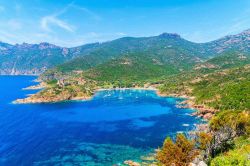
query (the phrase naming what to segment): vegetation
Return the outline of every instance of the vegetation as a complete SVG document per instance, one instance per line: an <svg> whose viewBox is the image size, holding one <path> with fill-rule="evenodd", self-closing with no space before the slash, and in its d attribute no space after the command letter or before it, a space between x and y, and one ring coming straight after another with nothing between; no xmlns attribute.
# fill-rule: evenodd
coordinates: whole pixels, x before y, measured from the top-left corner
<svg viewBox="0 0 250 166"><path fill-rule="evenodd" d="M184 94L195 97L195 102L198 104L204 104L212 108L223 110L249 110L250 108L250 66L246 64L246 66L229 70L229 69L217 71L213 73L207 74L202 74L198 72L196 73L194 72L187 75L182 74L174 77L176 78L171 77L164 82L159 88L162 93L169 94Z"/></svg>
<svg viewBox="0 0 250 166"><path fill-rule="evenodd" d="M143 55L130 55L132 56L128 56L118 59L112 60L106 63L99 65L93 69L87 70L84 74L85 77L91 79L98 81L116 81L118 80L124 82L128 82L132 83L139 82L144 82L159 78L163 76L174 74L180 72L175 67L171 65L167 65L163 67L162 64L158 64L153 62L150 58L144 57L145 56L141 57Z"/></svg>
<svg viewBox="0 0 250 166"><path fill-rule="evenodd" d="M166 138L164 142L163 146L158 152L156 157L160 165L187 165L195 159L193 158L201 158L212 166L222 166L226 165L231 166L238 165L247 166L250 162L248 158L250 147L250 141L249 137L250 127L250 113L243 111L223 111L217 114L210 122L210 132L198 132L195 141L186 139L183 135L177 135L176 141L174 144L170 138ZM199 153L200 157L196 157Z"/></svg>
<svg viewBox="0 0 250 166"><path fill-rule="evenodd" d="M175 144L170 138L167 138L164 142L163 146L158 152L156 157L160 164L168 166L172 165L179 166L185 166L189 165L190 162L193 161L196 156L197 156L198 152L195 148L195 142L193 141L189 141L183 134L179 134L176 136L176 140Z"/></svg>
<svg viewBox="0 0 250 166"><path fill-rule="evenodd" d="M249 158L250 114L250 67L248 64L244 66L241 66L225 68L205 70L194 70L191 72L179 74L174 77L168 77L160 87L161 93L172 94L183 94L195 97L194 98L193 102L199 105L203 105L214 109L219 110L209 122L209 128L208 132L198 132L196 139L196 149L199 150L201 158L206 161L209 165L216 166L229 165L227 166L240 165L249 165Z"/></svg>
<svg viewBox="0 0 250 166"><path fill-rule="evenodd" d="M237 166L245 166L250 165L249 155L250 149L250 140L245 138L246 137L240 137L236 139L235 142L234 148L226 152L219 155L213 159L212 158L210 166Z"/></svg>

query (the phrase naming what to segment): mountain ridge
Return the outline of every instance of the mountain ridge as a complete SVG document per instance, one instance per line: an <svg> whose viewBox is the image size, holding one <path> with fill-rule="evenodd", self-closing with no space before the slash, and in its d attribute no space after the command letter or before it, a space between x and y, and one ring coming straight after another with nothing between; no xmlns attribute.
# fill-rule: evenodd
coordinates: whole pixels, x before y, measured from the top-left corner
<svg viewBox="0 0 250 166"><path fill-rule="evenodd" d="M48 69L54 68L54 67L68 62L72 65L72 61L85 60L83 57L88 56L88 62L83 69L86 69L102 63L107 60L132 53L149 51L146 53L152 55L159 54L161 57L161 61L172 59L178 56L180 58L179 61L186 60L184 57L193 56L189 61L202 61L213 57L226 51L235 49L244 52L249 52L250 46L249 47L250 33L249 29L235 35L229 35L213 41L205 43L197 43L186 40L176 33L163 33L157 36L145 37L125 37L101 43L92 43L70 48L59 46L45 42L37 44L31 44L25 43L12 45L7 43L0 42L0 74L23 75L23 74L32 75L39 75ZM172 57L166 58L167 55ZM95 59L95 56L100 57ZM77 70L82 68L80 66ZM79 58L81 59L74 59Z"/></svg>

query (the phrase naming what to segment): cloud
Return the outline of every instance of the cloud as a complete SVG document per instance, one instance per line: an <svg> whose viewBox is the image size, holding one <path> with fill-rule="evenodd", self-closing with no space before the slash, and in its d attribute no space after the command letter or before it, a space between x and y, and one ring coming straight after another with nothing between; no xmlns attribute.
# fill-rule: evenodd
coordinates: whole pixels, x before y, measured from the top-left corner
<svg viewBox="0 0 250 166"><path fill-rule="evenodd" d="M122 32L121 32L114 33L118 36L126 36L127 34Z"/></svg>
<svg viewBox="0 0 250 166"><path fill-rule="evenodd" d="M69 10L73 8L81 11L86 13L92 17L97 20L100 20L101 18L101 17L90 10L84 7L79 6L74 4L74 2L71 2L62 9L57 12L53 13L53 14L48 16L44 16L41 20L41 25L42 29L46 30L47 31L51 31L50 26L50 24L53 24L61 28L70 32L74 32L74 27L71 25L70 25L64 21L60 19L59 20L59 16L65 13Z"/></svg>
<svg viewBox="0 0 250 166"><path fill-rule="evenodd" d="M76 5L74 3L70 3L68 6L69 9L71 7L77 9L88 14L89 15L93 18L97 20L100 20L102 18L100 16L88 9L87 8Z"/></svg>
<svg viewBox="0 0 250 166"><path fill-rule="evenodd" d="M42 17L40 23L41 21L41 28L46 31L52 31L50 27L51 23L53 25L55 25L65 30L70 32L74 32L74 27L71 25L60 19L59 20L59 16L65 13L72 8L82 11L86 13L92 17L96 19L100 19L100 17L93 12L86 8L75 5L74 2L71 2L62 9L57 12L54 13L50 15Z"/></svg>
<svg viewBox="0 0 250 166"><path fill-rule="evenodd" d="M74 32L74 30L73 26L72 26L60 19L53 15L49 16L46 16L41 19L41 28L46 31L51 31L50 27L51 25L55 25L65 30L70 32Z"/></svg>
<svg viewBox="0 0 250 166"><path fill-rule="evenodd" d="M229 34L241 32L241 31L249 28L250 24L250 11L249 9L245 9L247 10L243 11L242 15L239 17L233 19L231 25L227 26L228 27L223 27L224 34Z"/></svg>

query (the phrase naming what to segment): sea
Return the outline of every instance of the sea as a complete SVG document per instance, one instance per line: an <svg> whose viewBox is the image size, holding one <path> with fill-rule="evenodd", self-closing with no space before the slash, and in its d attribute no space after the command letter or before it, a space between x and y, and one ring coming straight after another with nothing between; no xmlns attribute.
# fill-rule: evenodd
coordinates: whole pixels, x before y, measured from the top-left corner
<svg viewBox="0 0 250 166"><path fill-rule="evenodd" d="M37 84L35 76L0 76L0 166L62 166L116 166L123 165L125 160L131 160L139 162L149 162L148 156L153 155L156 149L162 146L163 142L166 137L174 138L177 133L187 133L195 129L196 124L200 123L201 119L189 115L195 110L182 108L177 108L175 105L184 100L183 98L165 97L158 96L154 90L137 90L133 89L107 90L98 91L91 100L81 101L69 101L53 103L39 104L13 104L12 102L17 99L26 97L37 92L39 90L23 90L23 88Z"/></svg>

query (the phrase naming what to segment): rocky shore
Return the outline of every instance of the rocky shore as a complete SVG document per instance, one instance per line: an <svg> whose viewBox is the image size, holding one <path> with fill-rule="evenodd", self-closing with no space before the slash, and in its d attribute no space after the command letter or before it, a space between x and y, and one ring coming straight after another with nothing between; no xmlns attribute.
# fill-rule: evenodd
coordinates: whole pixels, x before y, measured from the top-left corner
<svg viewBox="0 0 250 166"><path fill-rule="evenodd" d="M48 85L46 83L42 82L41 82L37 85L30 86L28 87L22 89L24 90L39 90L44 88Z"/></svg>
<svg viewBox="0 0 250 166"><path fill-rule="evenodd" d="M28 97L23 99L18 99L12 102L15 104L29 104L30 102L30 104L34 103L32 104L39 103L51 103L67 101L72 100L89 100L93 97L87 96L76 96L78 97L66 96L50 97L41 96L37 97L34 96L36 95L32 95Z"/></svg>
<svg viewBox="0 0 250 166"><path fill-rule="evenodd" d="M23 99L18 99L12 103L20 104L31 103L44 103L59 102L71 100L88 100L92 98L93 94L97 92L97 91L108 90L118 90L116 89L123 90L127 89L144 90L155 90L157 94L158 95L164 97L168 96L179 97L186 99L186 100L177 104L176 107L181 108L189 108L197 110L197 111L191 114L193 116L197 116L207 120L211 119L213 115L217 112L217 110L209 108L208 108L204 105L199 105L195 104L194 99L196 98L183 94L167 94L159 93L161 92L157 89L158 88L153 86L149 86L147 87L143 87L123 88L110 88L106 89L102 88L98 88L94 91L92 95L87 95L83 93L78 94L76 95L63 90L62 90L60 94L51 94L53 90L54 89L49 89L47 93L43 93L39 92L28 97ZM32 86L25 88L23 89L25 90L30 90L43 89L48 87L47 83L41 82L37 85Z"/></svg>
<svg viewBox="0 0 250 166"><path fill-rule="evenodd" d="M203 105L195 104L194 99L195 101L195 97L189 96L185 94L164 94L157 91L157 94L160 96L167 96L180 97L185 99L185 100L177 104L176 107L181 108L188 108L198 110L190 115L195 116L197 116L202 118L206 120L210 120L213 116L218 110L211 108L206 107L208 106Z"/></svg>
<svg viewBox="0 0 250 166"><path fill-rule="evenodd" d="M200 117L207 120L210 120L213 116L218 110L211 108L206 107L208 106L203 105L199 105L194 103L194 98L188 98L188 99L178 104L177 107L186 108L196 109L197 111L191 114L191 115Z"/></svg>
<svg viewBox="0 0 250 166"><path fill-rule="evenodd" d="M48 95L42 94L39 92L28 97L23 99L18 99L13 102L13 103L17 104L21 104L38 103L49 103L66 101L73 100L90 100L97 91L108 90L124 90L128 89L143 90L156 90L155 88L151 87L145 87L147 88L141 87L136 87L134 88L108 88L110 89L99 88L96 90L94 92L92 96L89 96L83 93L81 95L75 96L73 95L75 94L67 93L66 91L61 93L60 95ZM43 89L47 87L47 84L42 82L37 85L32 86L25 88L22 89L24 90L34 90Z"/></svg>

